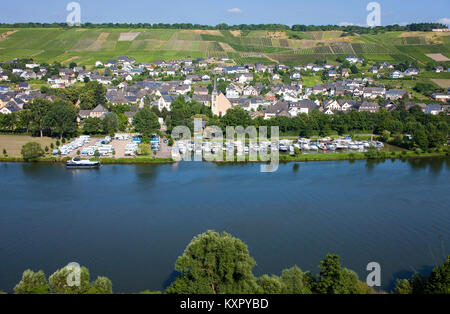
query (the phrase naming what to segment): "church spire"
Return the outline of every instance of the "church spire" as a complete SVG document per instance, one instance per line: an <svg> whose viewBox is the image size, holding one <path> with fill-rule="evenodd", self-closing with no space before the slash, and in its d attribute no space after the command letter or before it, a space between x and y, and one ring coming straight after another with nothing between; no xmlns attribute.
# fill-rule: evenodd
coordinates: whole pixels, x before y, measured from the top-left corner
<svg viewBox="0 0 450 314"><path fill-rule="evenodd" d="M214 82L212 94L214 95L218 95L217 89L216 74L214 77Z"/></svg>

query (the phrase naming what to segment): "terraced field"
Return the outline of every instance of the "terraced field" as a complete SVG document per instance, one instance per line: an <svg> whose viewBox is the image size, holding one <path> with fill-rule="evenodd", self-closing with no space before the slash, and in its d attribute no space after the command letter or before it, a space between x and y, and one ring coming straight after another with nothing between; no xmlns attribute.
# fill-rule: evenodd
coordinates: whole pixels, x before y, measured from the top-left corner
<svg viewBox="0 0 450 314"><path fill-rule="evenodd" d="M24 28L14 29L2 28L0 32L0 60L7 60L17 57L31 57L40 62L49 62L58 61L64 63L74 62L91 67L98 59L103 61L123 55L136 58L138 62L147 62L159 59L210 57L229 57L240 63L253 61L295 63L313 62L318 59L332 61L338 56L353 54L375 61L388 61L415 60L423 64L433 60L426 54L440 54L450 58L450 35L444 34L422 33L418 32L410 33L395 32L348 37L341 37L341 32L333 31L319 32L269 31L234 31L155 29L90 29Z"/></svg>

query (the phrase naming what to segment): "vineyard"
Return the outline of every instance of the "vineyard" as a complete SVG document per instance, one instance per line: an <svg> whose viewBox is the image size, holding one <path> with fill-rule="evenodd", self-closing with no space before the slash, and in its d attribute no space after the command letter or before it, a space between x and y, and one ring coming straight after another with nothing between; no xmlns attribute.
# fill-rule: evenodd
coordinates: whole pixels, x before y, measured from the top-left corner
<svg viewBox="0 0 450 314"><path fill-rule="evenodd" d="M81 65L91 66L98 60L104 61L123 55L136 58L138 62L148 62L157 59L169 59L181 57L233 57L238 62L258 60L269 62L299 63L312 62L318 59L336 60L337 56L355 55L378 61L414 60L424 64L433 60L426 55L432 53L440 53L450 58L450 36L445 34L436 35L428 33L418 32L411 33L391 32L341 37L342 32L328 31L299 32L290 30L284 31L241 31L154 29L112 29L104 28L94 29L22 28L16 29L0 29L1 34L6 34L0 41L0 60L8 60L16 57L20 58L31 57L40 62L75 62Z"/></svg>

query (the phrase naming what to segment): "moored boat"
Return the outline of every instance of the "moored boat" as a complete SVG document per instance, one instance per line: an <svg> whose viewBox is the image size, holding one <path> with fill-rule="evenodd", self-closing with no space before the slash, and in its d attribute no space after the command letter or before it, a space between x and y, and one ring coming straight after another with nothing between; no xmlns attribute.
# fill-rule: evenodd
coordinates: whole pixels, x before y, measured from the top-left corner
<svg viewBox="0 0 450 314"><path fill-rule="evenodd" d="M71 160L66 162L66 167L70 169L87 169L96 168L100 167L101 163L98 161L82 160L78 158L74 158Z"/></svg>

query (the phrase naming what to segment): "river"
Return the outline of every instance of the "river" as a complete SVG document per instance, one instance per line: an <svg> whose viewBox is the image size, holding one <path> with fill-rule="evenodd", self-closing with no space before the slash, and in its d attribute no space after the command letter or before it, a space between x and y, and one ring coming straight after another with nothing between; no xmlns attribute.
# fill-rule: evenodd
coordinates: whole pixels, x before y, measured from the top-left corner
<svg viewBox="0 0 450 314"><path fill-rule="evenodd" d="M159 165L105 165L96 170L67 170L62 164L30 163L0 163L0 289L10 293L25 269L44 270L47 276L70 262L76 262L89 268L92 280L100 274L112 279L114 292L134 292L163 289L175 278L174 266L176 259L194 236L207 230L226 231L244 241L258 265L254 269L255 276L267 273L280 274L282 269L297 265L303 270L318 271L317 266L326 253L340 254L342 265L356 271L364 282L368 272L365 268L369 262L378 262L381 266L382 289L392 289L396 278L409 278L414 271L426 273L450 253L450 158L375 161L335 161L281 164L276 173L260 173L258 164L221 165L203 162L187 162Z"/></svg>

